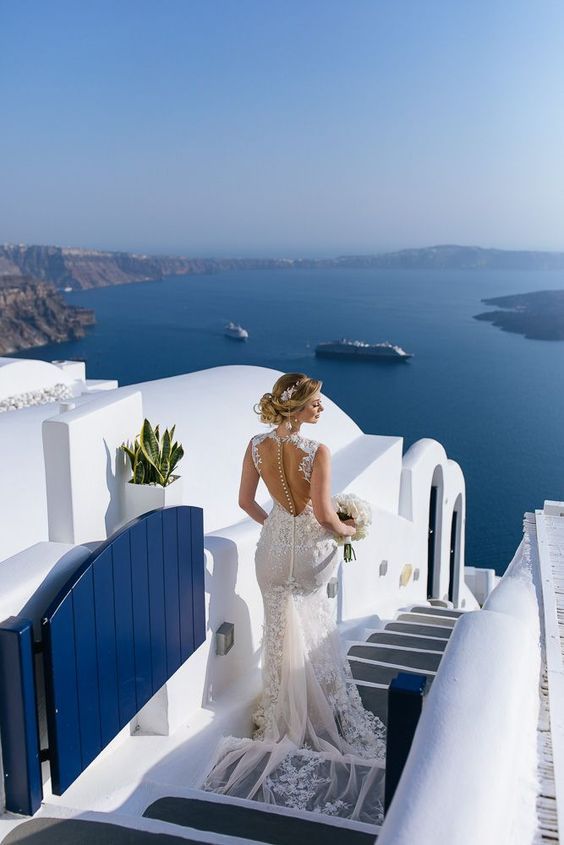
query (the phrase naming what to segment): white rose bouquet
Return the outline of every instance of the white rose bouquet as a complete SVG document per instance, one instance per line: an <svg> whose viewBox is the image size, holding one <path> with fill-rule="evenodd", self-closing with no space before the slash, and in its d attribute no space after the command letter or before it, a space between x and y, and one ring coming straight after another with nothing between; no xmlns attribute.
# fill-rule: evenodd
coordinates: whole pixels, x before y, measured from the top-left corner
<svg viewBox="0 0 564 845"><path fill-rule="evenodd" d="M356 530L354 537L348 537L340 536L336 538L339 545L344 544L344 558L345 562L350 562L353 558L356 559L356 555L352 546L351 540L362 540L368 536L368 530L372 520L372 512L369 503L354 494L343 493L333 497L332 501L339 518L343 522L349 519L354 519Z"/></svg>

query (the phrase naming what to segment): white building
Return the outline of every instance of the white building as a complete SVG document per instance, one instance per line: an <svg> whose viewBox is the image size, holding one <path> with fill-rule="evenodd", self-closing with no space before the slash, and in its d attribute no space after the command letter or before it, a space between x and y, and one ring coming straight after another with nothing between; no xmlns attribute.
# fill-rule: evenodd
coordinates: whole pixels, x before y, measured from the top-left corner
<svg viewBox="0 0 564 845"><path fill-rule="evenodd" d="M0 816L0 840L40 842L39 836L83 836L85 841L110 841L108 824L200 842L251 841L249 822L236 822L227 836L219 818L224 809L243 806L289 823L290 816L310 825L300 835L309 837L312 823L343 837L364 834L381 843L520 843L541 841L542 831L557 830L557 800L540 798L549 791L558 798L564 754L558 754L564 735L561 655L554 579L564 548L564 506L552 502L525 520L525 537L504 577L464 564L465 487L463 473L438 442L425 438L404 452L402 438L366 434L331 400L313 435L333 451L333 490L354 492L371 502L374 523L370 536L357 545L357 562L341 566L331 594L353 673L366 706L387 710L388 683L401 671L422 674L427 680L421 715L399 785L381 827L284 808L275 809L197 791L221 735L248 735L250 705L259 688L262 604L252 565L259 529L236 505L242 458L249 437L262 429L252 407L280 373L259 367L223 367L123 388L112 382L87 382L82 364L0 359L0 406L19 408L0 415L0 620L11 617L31 619L38 639L41 619L53 597L101 543L118 532L131 516L123 497L128 471L118 446L138 434L144 417L163 426L174 425L185 450L175 502L203 509L205 537L205 640L144 706L127 721L60 796L53 793L49 763L42 764L43 804L31 823L9 811ZM184 798L185 820L173 817L148 818L142 815L156 800ZM216 632L226 622L234 625L234 646L224 655L216 654ZM42 747L51 749L54 740L45 727L42 672L49 666L38 675L39 717ZM202 797L217 804L216 811L199 827L190 811ZM0 708L0 727L4 760L14 752L7 747L14 717ZM263 842L279 841L265 822ZM260 489L259 501L268 509L268 491ZM5 658L3 678L6 690L10 680ZM82 819L80 828L70 828L68 819Z"/></svg>

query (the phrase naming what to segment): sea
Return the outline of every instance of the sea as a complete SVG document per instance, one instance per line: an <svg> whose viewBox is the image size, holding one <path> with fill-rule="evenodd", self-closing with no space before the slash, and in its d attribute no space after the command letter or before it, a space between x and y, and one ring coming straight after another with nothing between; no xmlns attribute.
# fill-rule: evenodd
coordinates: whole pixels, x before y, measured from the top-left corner
<svg viewBox="0 0 564 845"><path fill-rule="evenodd" d="M95 309L97 322L83 340L46 346L19 355L45 359L86 359L88 378L116 378L124 385L227 364L252 364L288 371L303 371L324 381L323 392L344 409L366 433L403 436L405 449L420 438L435 438L443 444L449 457L460 463L467 483L466 565L494 568L500 575L509 563L521 538L523 513L541 507L545 499L564 499L564 342L530 340L472 318L487 308L481 299L514 293L564 288L564 274L558 271L418 270L336 269L235 271L212 275L171 277L158 281L65 293L69 303ZM377 342L391 340L414 355L408 363L355 362L315 358L315 344L341 337ZM249 332L249 341L241 344L223 336L223 325L230 320L241 323Z"/></svg>

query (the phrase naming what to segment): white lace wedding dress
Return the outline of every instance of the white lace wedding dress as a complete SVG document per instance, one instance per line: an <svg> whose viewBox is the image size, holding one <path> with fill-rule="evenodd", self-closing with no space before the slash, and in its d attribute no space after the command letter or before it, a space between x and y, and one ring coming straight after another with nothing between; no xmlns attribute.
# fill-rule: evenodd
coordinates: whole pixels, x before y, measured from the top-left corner
<svg viewBox="0 0 564 845"><path fill-rule="evenodd" d="M342 648L326 586L339 561L339 550L332 534L316 521L309 496L309 484L318 443L297 434L281 437L271 432L255 436L251 441L253 460L275 503L262 528L255 555L257 579L263 595L265 617L263 639L263 689L253 717L256 728L253 738L225 737L219 748L215 763L203 785L203 789L289 807L351 818L370 823L381 823L383 816L385 725L363 707Z"/></svg>

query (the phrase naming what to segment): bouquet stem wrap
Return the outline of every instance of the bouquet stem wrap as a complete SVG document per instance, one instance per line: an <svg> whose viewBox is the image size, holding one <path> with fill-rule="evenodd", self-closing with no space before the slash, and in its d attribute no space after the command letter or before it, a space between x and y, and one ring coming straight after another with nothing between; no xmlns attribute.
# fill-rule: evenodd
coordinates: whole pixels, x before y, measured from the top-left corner
<svg viewBox="0 0 564 845"><path fill-rule="evenodd" d="M343 545L343 558L346 563L356 560L356 554L351 541L363 540L368 534L368 529L372 521L372 513L369 503L354 494L340 494L332 499L337 515L341 521L345 522L351 519L355 520L356 533L351 537L346 537L341 535L336 538L338 543Z"/></svg>
<svg viewBox="0 0 564 845"><path fill-rule="evenodd" d="M356 554L353 547L351 542L345 542L343 552L343 557L345 562L351 562L353 559L356 560Z"/></svg>

